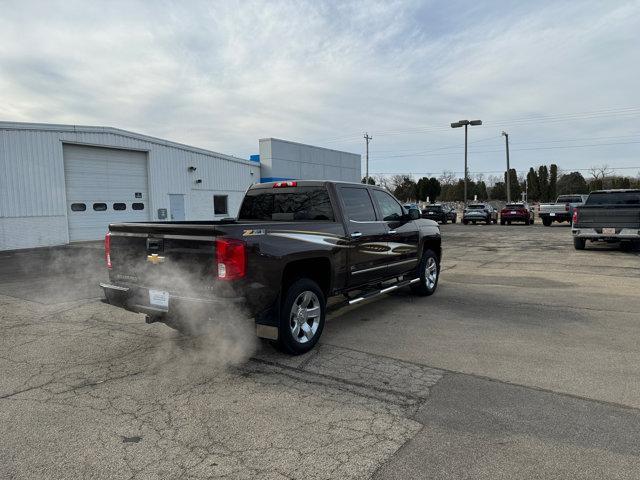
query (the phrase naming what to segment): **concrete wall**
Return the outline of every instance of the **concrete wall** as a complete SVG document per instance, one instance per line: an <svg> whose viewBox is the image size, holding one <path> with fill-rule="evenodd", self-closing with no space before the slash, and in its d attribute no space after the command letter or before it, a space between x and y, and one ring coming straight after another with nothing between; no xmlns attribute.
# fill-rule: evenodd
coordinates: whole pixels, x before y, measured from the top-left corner
<svg viewBox="0 0 640 480"><path fill-rule="evenodd" d="M361 155L271 138L259 140L259 145L262 181L269 181L289 179L328 180L336 180L357 182L361 181Z"/></svg>
<svg viewBox="0 0 640 480"><path fill-rule="evenodd" d="M63 143L69 143L147 151L148 159L149 201L153 220L157 220L157 209L169 207L168 193L185 194L186 219L201 220L213 219L213 194L227 194L229 198L229 216L235 216L244 193L251 184L260 181L260 166L255 162L113 128L80 126L0 122L0 250L56 245L68 242L68 232L63 150ZM189 166L197 167L195 173L188 170ZM196 184L196 179L202 179L202 183Z"/></svg>

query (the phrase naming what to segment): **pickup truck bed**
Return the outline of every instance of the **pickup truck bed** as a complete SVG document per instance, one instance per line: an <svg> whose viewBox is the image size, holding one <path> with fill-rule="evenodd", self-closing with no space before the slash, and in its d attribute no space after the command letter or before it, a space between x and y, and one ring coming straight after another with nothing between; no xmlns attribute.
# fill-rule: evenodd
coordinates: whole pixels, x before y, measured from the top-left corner
<svg viewBox="0 0 640 480"><path fill-rule="evenodd" d="M347 303L355 303L409 284L418 294L429 295L436 291L441 253L440 230L435 222L419 218L419 211L408 212L387 192L378 187L338 182L291 181L254 185L248 190L240 210L239 220L111 224L105 241L106 259L110 281L102 285L107 299L112 304L147 314L148 322L161 321L179 329L198 332L212 321L232 321L233 315L224 316L220 312L239 311L255 320L257 335L277 342L278 346L291 353L303 353L314 346L322 331L328 296L342 295Z"/></svg>

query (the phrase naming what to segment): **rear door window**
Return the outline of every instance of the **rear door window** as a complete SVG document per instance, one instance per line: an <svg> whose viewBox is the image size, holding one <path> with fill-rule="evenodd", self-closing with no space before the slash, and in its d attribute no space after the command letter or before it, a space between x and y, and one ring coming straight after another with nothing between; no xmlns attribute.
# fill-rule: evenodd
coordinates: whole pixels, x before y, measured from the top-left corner
<svg viewBox="0 0 640 480"><path fill-rule="evenodd" d="M346 215L349 220L365 222L370 221L375 221L376 219L374 207L370 196L366 188L352 187L341 187L340 192L344 206Z"/></svg>

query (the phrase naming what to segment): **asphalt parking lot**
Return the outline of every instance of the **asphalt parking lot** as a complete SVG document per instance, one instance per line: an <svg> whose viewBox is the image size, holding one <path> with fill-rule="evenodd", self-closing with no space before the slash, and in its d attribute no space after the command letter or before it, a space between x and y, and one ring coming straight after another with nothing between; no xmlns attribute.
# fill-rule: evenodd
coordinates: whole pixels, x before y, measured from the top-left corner
<svg viewBox="0 0 640 480"><path fill-rule="evenodd" d="M261 479L450 478L640 478L640 453L636 436L640 428L640 252L620 252L607 245L575 252L567 225L541 226L459 225L442 226L444 258L438 293L430 298L415 298L405 291L331 314L318 348L302 357L287 357L252 339L250 324L227 327L221 318L219 335L204 339L188 339L160 324L145 325L142 317L102 303L97 283L105 276L99 245L0 255L0 478L257 478Z"/></svg>

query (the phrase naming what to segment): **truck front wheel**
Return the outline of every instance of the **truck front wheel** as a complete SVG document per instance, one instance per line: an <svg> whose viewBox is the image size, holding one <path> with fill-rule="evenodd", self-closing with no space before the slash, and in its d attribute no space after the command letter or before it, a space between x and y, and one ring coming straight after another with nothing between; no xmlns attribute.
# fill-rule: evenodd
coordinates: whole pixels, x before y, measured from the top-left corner
<svg viewBox="0 0 640 480"><path fill-rule="evenodd" d="M316 282L307 278L301 278L292 283L285 292L280 315L279 329L277 346L282 350L293 355L298 355L307 352L313 348L321 335L325 322L326 302L324 294Z"/></svg>
<svg viewBox="0 0 640 480"><path fill-rule="evenodd" d="M423 254L420 262L418 266L417 275L420 281L411 285L412 291L416 294L422 296L428 296L433 294L437 287L439 276L440 267L438 258L432 250L426 249Z"/></svg>
<svg viewBox="0 0 640 480"><path fill-rule="evenodd" d="M586 243L586 239L577 237L576 236L573 240L574 244L574 248L577 250L584 250L585 248Z"/></svg>

